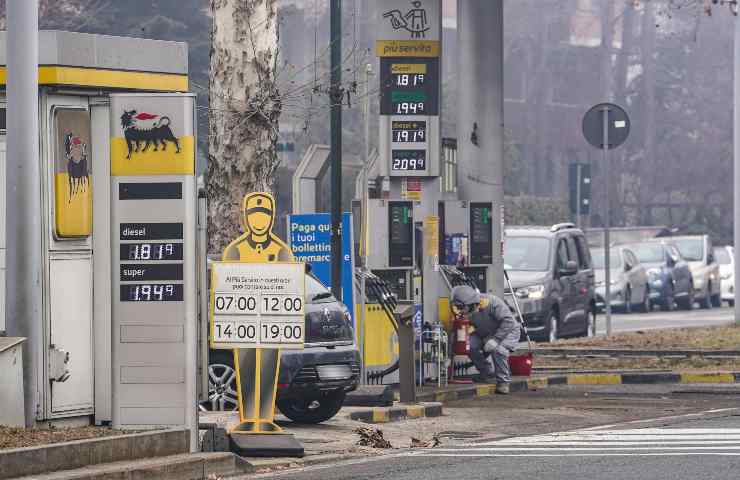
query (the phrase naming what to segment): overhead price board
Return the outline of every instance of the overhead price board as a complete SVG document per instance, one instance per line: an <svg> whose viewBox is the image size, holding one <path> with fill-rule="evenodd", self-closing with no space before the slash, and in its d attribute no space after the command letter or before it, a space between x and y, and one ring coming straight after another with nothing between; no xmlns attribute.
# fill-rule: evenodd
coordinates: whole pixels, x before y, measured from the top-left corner
<svg viewBox="0 0 740 480"><path fill-rule="evenodd" d="M441 30L441 0L418 0L405 4L396 0L378 0L376 4L380 18L376 51L380 59L380 146L383 157L383 175L394 177L433 177L439 175L439 150L440 136L439 129Z"/></svg>
<svg viewBox="0 0 740 480"><path fill-rule="evenodd" d="M305 267L303 263L259 263L219 262L212 265L211 320L212 333L211 346L216 349L253 348L279 348L302 349L304 345L305 333Z"/></svg>

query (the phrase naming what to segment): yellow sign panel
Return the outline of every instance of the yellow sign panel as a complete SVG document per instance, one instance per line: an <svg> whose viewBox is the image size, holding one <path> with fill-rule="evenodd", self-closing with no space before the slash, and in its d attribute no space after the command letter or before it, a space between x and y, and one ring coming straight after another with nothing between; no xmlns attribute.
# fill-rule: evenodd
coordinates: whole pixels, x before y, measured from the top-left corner
<svg viewBox="0 0 740 480"><path fill-rule="evenodd" d="M89 87L114 88L171 92L188 92L188 75L161 73L141 72L58 66L39 66L39 85L59 85ZM6 67L0 67L0 85L6 85Z"/></svg>
<svg viewBox="0 0 740 480"><path fill-rule="evenodd" d="M440 57L440 41L421 40L378 40L376 43L376 55L380 57Z"/></svg>
<svg viewBox="0 0 740 480"><path fill-rule="evenodd" d="M425 256L439 256L439 217L435 216L429 216L424 219L423 228L425 244L424 249Z"/></svg>
<svg viewBox="0 0 740 480"><path fill-rule="evenodd" d="M427 64L392 64L391 69L392 74L427 74Z"/></svg>
<svg viewBox="0 0 740 480"><path fill-rule="evenodd" d="M195 170L194 159L194 136L183 136L177 138L177 144L173 141L168 140L164 147L160 143L159 145L144 147L146 142L142 142L138 145L129 146L125 138L111 138L111 176L163 175L193 175Z"/></svg>
<svg viewBox="0 0 740 480"><path fill-rule="evenodd" d="M90 133L90 117L87 110L77 109L55 109L54 114L55 131L56 135L54 157L55 234L62 238L86 237L92 235L92 191L90 169L92 163L89 155Z"/></svg>

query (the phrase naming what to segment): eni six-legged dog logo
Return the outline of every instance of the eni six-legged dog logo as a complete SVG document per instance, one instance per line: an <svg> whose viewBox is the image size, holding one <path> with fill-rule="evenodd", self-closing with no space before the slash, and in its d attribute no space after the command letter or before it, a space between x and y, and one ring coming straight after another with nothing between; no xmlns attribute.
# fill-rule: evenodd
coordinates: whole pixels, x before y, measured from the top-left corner
<svg viewBox="0 0 740 480"><path fill-rule="evenodd" d="M422 6L421 0L415 0L410 2L413 8L404 14L401 10L395 9L388 11L383 14L383 18L388 18L394 30L405 30L411 33L411 38L416 39L425 38L427 32L430 28L428 23L427 12Z"/></svg>
<svg viewBox="0 0 740 480"><path fill-rule="evenodd" d="M69 193L69 202L71 202L74 195L78 193L84 192L89 184L89 177L87 153L87 145L80 137L68 132L64 138L64 147L67 164L68 183Z"/></svg>
<svg viewBox="0 0 740 480"><path fill-rule="evenodd" d="M128 148L127 159L131 158L132 153L143 152L147 151L151 145L154 151L166 151L167 142L175 143L176 153L180 153L180 145L178 140L173 133L170 127L170 118L166 116L162 116L145 112L137 113L137 110L125 110L121 117L121 123L124 135ZM144 142L143 148L140 144Z"/></svg>

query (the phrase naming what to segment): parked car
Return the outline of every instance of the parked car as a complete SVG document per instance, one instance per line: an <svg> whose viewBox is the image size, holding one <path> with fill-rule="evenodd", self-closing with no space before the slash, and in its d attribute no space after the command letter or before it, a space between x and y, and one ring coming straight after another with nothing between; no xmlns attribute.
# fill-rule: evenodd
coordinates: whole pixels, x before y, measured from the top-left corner
<svg viewBox="0 0 740 480"><path fill-rule="evenodd" d="M693 289L692 278L688 263L682 258L677 248L672 244L664 240L624 245L634 253L640 263L646 268L649 286L650 306L659 305L663 311L672 311L676 304L683 309L691 309L693 304Z"/></svg>
<svg viewBox="0 0 740 480"><path fill-rule="evenodd" d="M734 248L731 246L727 246L723 247L714 247L714 256L720 267L721 285L721 300L727 302L730 307L734 306L735 279L734 268L735 259L734 258Z"/></svg>
<svg viewBox="0 0 740 480"><path fill-rule="evenodd" d="M593 335L595 330L594 277L589 250L583 232L572 224L560 224L550 227L511 227L506 229L506 240L504 250L505 267L509 273L514 293L517 297L530 335L533 339L552 341L560 337L569 336Z"/></svg>
<svg viewBox="0 0 740 480"><path fill-rule="evenodd" d="M351 318L348 311L315 276L307 272L306 283L305 324L306 330L304 350L283 350L281 354L276 403L281 412L293 421L301 423L320 423L334 417L341 408L347 393L356 389L359 383L360 371L360 354L355 344ZM233 353L229 350L210 350L209 355L209 399L205 406L214 410L234 410L238 409Z"/></svg>
<svg viewBox="0 0 740 480"><path fill-rule="evenodd" d="M617 245L611 247L609 257L610 281L610 300L611 306L626 313L630 313L635 309L647 313L650 309L650 296L647 273L645 267L641 264L632 250L624 246ZM596 305L600 310L606 308L605 263L605 249L592 249L593 262L596 280Z"/></svg>
<svg viewBox="0 0 740 480"><path fill-rule="evenodd" d="M689 262L689 267L692 274L695 298L703 308L721 307L721 278L718 264L715 260L711 240L708 235L696 235L692 236L684 236L668 237L676 245L684 259Z"/></svg>

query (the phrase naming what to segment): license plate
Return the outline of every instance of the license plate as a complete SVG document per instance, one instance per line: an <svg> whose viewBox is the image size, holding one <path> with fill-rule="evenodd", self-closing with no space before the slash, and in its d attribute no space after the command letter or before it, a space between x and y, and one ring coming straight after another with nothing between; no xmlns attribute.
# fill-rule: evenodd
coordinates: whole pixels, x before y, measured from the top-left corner
<svg viewBox="0 0 740 480"><path fill-rule="evenodd" d="M351 378L352 374L350 367L347 365L324 365L320 366L317 366L317 372L319 376L320 380L343 380Z"/></svg>

